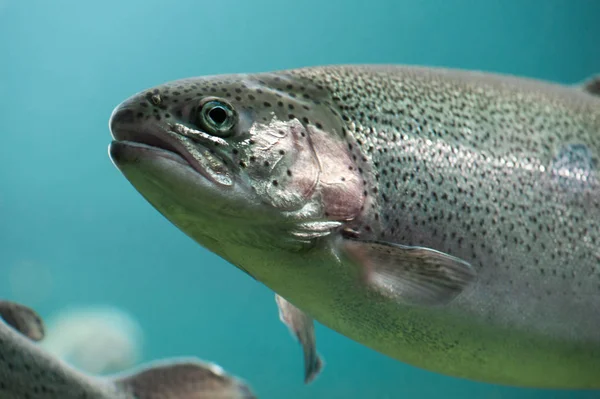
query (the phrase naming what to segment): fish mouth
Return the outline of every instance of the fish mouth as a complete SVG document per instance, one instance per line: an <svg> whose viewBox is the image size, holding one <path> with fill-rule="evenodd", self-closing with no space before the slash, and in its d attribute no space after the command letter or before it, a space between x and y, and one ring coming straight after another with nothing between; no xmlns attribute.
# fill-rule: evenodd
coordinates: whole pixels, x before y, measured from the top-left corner
<svg viewBox="0 0 600 399"><path fill-rule="evenodd" d="M189 167L212 183L228 186L231 182L224 170L215 170L210 168L210 164L195 157L190 151L190 147L194 147L197 154L207 153L206 149L194 143L190 139L179 134L168 125L164 125L153 121L133 122L133 111L128 109L121 109L117 108L110 119L109 125L113 141L110 147L111 158L118 158L117 153L120 146L150 152L154 155L171 160ZM214 152L210 157L214 157Z"/></svg>

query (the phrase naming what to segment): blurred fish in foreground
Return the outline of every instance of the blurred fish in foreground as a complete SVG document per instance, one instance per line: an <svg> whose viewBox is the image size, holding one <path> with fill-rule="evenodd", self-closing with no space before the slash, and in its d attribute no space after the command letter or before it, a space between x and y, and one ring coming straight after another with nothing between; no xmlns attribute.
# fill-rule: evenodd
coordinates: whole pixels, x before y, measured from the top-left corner
<svg viewBox="0 0 600 399"><path fill-rule="evenodd" d="M194 359L176 359L152 363L130 372L109 377L96 377L76 370L39 347L34 341L42 340L46 332L41 318L31 309L16 303L0 300L0 315L5 323L0 323L0 399L21 399L25 398L48 399L196 399L251 399L256 398L247 385L237 378L227 375L219 366Z"/></svg>
<svg viewBox="0 0 600 399"><path fill-rule="evenodd" d="M42 345L46 350L82 371L95 374L102 374L119 372L136 365L141 357L143 338L142 328L132 316L123 310L110 306L85 306L68 308L58 312L49 318L47 335Z"/></svg>

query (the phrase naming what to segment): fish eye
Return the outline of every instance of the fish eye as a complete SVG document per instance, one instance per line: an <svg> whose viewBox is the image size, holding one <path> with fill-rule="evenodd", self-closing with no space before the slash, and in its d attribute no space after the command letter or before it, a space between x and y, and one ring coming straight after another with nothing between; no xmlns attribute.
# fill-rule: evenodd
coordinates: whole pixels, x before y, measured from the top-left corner
<svg viewBox="0 0 600 399"><path fill-rule="evenodd" d="M214 98L207 98L202 100L195 112L194 119L194 123L199 127L207 131L207 133L222 137L230 135L237 120L237 114L232 105L222 99Z"/></svg>

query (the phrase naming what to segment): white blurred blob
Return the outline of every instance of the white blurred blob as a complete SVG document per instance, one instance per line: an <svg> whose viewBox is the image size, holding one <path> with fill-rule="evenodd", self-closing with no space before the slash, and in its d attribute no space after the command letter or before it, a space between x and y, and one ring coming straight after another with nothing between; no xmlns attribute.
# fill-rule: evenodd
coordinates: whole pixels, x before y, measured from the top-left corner
<svg viewBox="0 0 600 399"><path fill-rule="evenodd" d="M131 316L122 310L109 306L89 306L87 307L68 308L46 319L47 334L41 345L47 350L80 370L94 374L106 374L119 372L136 365L141 357L143 334L141 327Z"/></svg>

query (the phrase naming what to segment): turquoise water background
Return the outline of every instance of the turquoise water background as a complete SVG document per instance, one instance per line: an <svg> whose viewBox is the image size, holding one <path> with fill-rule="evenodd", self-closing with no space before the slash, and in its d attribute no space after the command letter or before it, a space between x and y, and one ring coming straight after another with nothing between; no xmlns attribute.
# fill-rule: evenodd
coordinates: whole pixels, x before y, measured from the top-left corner
<svg viewBox="0 0 600 399"><path fill-rule="evenodd" d="M600 394L515 389L464 381L413 368L379 354L321 326L317 325L318 347L327 362L323 373L311 386L303 386L301 349L279 320L272 292L219 258L198 246L155 211L112 165L106 152L110 139L107 122L113 108L131 94L166 81L198 75L241 72L255 72L332 63L403 63L481 69L574 83L600 71L600 2L593 0L493 0L481 1L325 0L134 1L0 0L0 296L28 303L44 315L71 304L114 304L134 314L147 333L144 360L190 355L217 362L250 383L260 398L376 398L597 398Z"/></svg>

